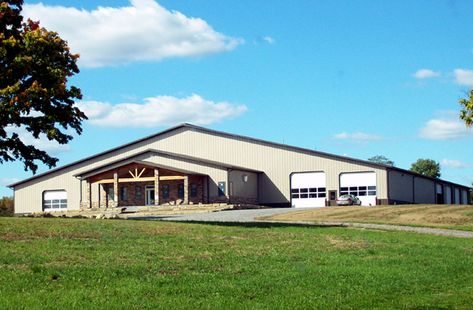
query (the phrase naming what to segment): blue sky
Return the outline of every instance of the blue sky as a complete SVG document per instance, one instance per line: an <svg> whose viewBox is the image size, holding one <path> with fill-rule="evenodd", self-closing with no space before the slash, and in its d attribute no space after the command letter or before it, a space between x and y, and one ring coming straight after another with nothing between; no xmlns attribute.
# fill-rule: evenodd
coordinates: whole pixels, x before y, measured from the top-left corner
<svg viewBox="0 0 473 310"><path fill-rule="evenodd" d="M468 25L473 7L472 1L216 1L155 1L151 0L37 1L26 1L24 13L50 30L55 30L70 43L72 51L81 54L80 73L69 82L81 88L85 98L78 104L90 117L84 124L84 133L66 146L60 146L45 140L31 141L60 159L59 166L159 131L183 121L219 130L362 159L381 154L393 160L397 166L406 169L419 158L432 158L442 164L442 178L467 185L473 181L473 133L458 120L459 101L473 85L473 33ZM19 161L0 165L0 196L12 194L4 185L31 176ZM42 165L39 172L48 170Z"/></svg>

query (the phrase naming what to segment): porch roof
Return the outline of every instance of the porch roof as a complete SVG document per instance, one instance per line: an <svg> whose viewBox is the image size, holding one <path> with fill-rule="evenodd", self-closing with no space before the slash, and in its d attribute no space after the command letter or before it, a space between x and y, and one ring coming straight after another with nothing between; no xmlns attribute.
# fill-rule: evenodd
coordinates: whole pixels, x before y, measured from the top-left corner
<svg viewBox="0 0 473 310"><path fill-rule="evenodd" d="M125 158L108 163L79 173L73 176L79 179L84 179L106 171L121 167L125 165L134 163L180 172L185 174L204 175L204 174L186 170L143 160L143 157L150 154L155 154L161 156L169 157L214 167L226 169L235 169L252 172L261 173L261 171L231 165L199 158L188 156L153 149L149 149L144 151L134 154Z"/></svg>
<svg viewBox="0 0 473 310"><path fill-rule="evenodd" d="M112 170L131 164L136 164L151 167L169 170L189 175L205 175L200 173L199 173L182 169L171 167L164 165L154 163L140 160L134 160L130 159L132 160L127 160L122 162L108 165L104 166L88 171L76 176L79 179L86 179L93 176Z"/></svg>

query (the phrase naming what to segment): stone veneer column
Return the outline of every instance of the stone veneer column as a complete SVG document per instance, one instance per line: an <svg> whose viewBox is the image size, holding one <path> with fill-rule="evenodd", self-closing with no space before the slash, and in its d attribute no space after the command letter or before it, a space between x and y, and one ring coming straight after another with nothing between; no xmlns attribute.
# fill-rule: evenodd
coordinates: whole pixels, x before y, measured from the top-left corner
<svg viewBox="0 0 473 310"><path fill-rule="evenodd" d="M92 209L92 200L91 193L92 191L91 186L92 186L90 182L87 179L86 182L86 208Z"/></svg>
<svg viewBox="0 0 473 310"><path fill-rule="evenodd" d="M159 171L156 167L154 170L154 203L156 206L160 204L160 194L159 190L160 186L159 177Z"/></svg>
<svg viewBox="0 0 473 310"><path fill-rule="evenodd" d="M119 192L118 194L119 186L118 174L116 171L114 174L114 181L113 185L114 191L114 202L113 206L116 207L120 206L119 205Z"/></svg>
<svg viewBox="0 0 473 310"><path fill-rule="evenodd" d="M186 175L184 178L184 199L183 204L189 204L189 177Z"/></svg>
<svg viewBox="0 0 473 310"><path fill-rule="evenodd" d="M98 184L99 200L99 208L106 208L107 206L107 194L105 190L105 185L103 184Z"/></svg>

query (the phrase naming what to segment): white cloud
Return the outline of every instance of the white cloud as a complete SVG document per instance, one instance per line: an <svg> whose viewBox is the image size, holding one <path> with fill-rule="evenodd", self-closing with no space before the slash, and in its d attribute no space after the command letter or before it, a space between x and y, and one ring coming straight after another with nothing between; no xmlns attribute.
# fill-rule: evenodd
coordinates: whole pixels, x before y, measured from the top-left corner
<svg viewBox="0 0 473 310"><path fill-rule="evenodd" d="M473 70L461 69L455 69L454 72L455 79L456 83L462 85L466 85L473 86Z"/></svg>
<svg viewBox="0 0 473 310"><path fill-rule="evenodd" d="M39 139L35 139L32 134L22 127L9 126L4 129L10 137L12 133L17 133L20 139L24 144L28 145L32 145L35 147L48 153L56 154L62 152L68 151L70 149L68 145L64 144L60 144L55 141L48 140L46 136L40 133Z"/></svg>
<svg viewBox="0 0 473 310"><path fill-rule="evenodd" d="M341 133L333 135L335 139L344 140L352 140L356 142L365 142L372 141L381 140L381 137L376 135L368 134L360 132L354 133L349 133L343 132Z"/></svg>
<svg viewBox="0 0 473 310"><path fill-rule="evenodd" d="M473 132L467 128L459 119L451 117L452 112L446 111L447 117L439 118L435 118L428 120L424 127L420 129L419 133L419 137L426 139L433 140L450 140L462 138L469 135Z"/></svg>
<svg viewBox="0 0 473 310"><path fill-rule="evenodd" d="M122 103L113 105L108 103L93 101L77 103L77 105L89 118L89 122L94 125L109 127L152 127L187 122L200 125L206 125L238 116L247 111L246 105L236 105L226 102L215 102L207 100L198 95L194 94L184 98L178 98L170 96L159 96L144 99L144 103L140 104L136 103Z"/></svg>
<svg viewBox="0 0 473 310"><path fill-rule="evenodd" d="M266 36L262 37L262 40L269 44L274 44L276 41L273 37L269 36Z"/></svg>
<svg viewBox="0 0 473 310"><path fill-rule="evenodd" d="M439 72L434 71L430 69L418 69L413 75L415 78L420 79L432 78L441 76L441 73Z"/></svg>
<svg viewBox="0 0 473 310"><path fill-rule="evenodd" d="M442 167L447 168L453 168L458 169L466 168L470 167L466 164L458 160L456 160L443 159L440 163Z"/></svg>
<svg viewBox="0 0 473 310"><path fill-rule="evenodd" d="M23 10L24 15L34 20L39 20L42 26L48 29L56 31L70 44L72 51L81 55L80 64L89 67L98 67L110 65L118 65L138 61L157 61L171 57L187 57L198 56L232 50L239 44L244 43L242 39L232 38L216 31L205 21L199 18L188 17L177 11L170 11L163 7L153 0L130 0L130 6L114 8L110 7L102 7L89 11L72 7L56 6L50 6L42 4L25 4Z"/></svg>

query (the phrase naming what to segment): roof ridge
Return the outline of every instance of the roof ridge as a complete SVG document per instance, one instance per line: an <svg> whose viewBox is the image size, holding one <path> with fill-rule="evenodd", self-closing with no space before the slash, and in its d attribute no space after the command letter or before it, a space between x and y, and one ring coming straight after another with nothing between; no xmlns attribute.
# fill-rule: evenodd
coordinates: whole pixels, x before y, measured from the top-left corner
<svg viewBox="0 0 473 310"><path fill-rule="evenodd" d="M180 124L133 141L87 157L62 166L31 177L9 185L8 187L13 188L16 186L61 170L87 161L133 145L159 136L176 130L180 128L188 128L211 134L248 140L257 143L261 143L281 148L284 148L296 151L302 151L306 153L353 162L380 168L385 169L395 170L433 180L461 186L467 188L466 186L440 179L432 178L415 172L392 166L385 165L369 161L329 153L290 145L251 137L207 128L188 123L180 123Z"/></svg>

